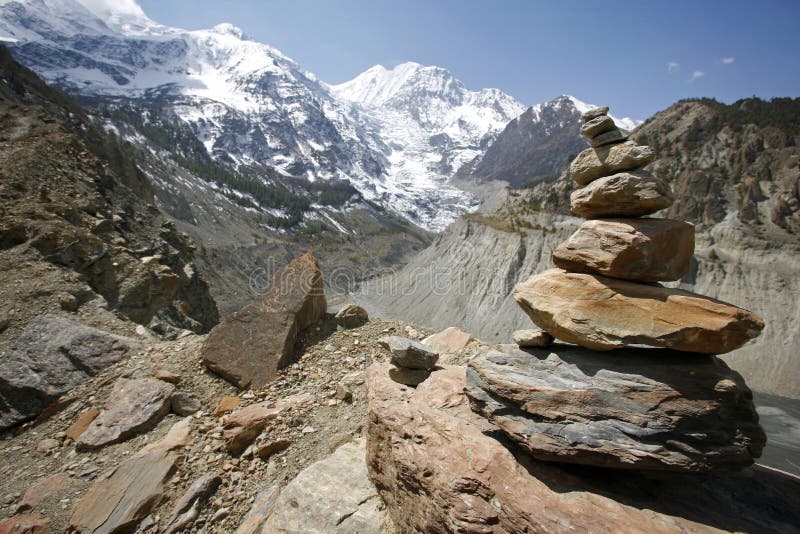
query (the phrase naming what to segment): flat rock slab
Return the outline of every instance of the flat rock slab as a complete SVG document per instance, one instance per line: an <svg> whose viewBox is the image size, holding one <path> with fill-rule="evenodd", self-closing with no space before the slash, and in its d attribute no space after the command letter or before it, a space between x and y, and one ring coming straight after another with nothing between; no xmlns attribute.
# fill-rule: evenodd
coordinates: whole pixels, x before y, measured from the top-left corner
<svg viewBox="0 0 800 534"><path fill-rule="evenodd" d="M387 336L379 339L378 343L392 354L391 361L399 367L411 369L415 369L428 370L433 368L438 360L439 354L432 347L410 339L399 336Z"/></svg>
<svg viewBox="0 0 800 534"><path fill-rule="evenodd" d="M569 171L571 178L580 185L585 185L599 178L624 171L630 171L642 168L654 160L655 154L649 146L637 145L631 141L604 146L597 148L589 148L581 152L570 164Z"/></svg>
<svg viewBox="0 0 800 534"><path fill-rule="evenodd" d="M694 226L690 223L667 219L597 219L586 221L563 243L557 247L553 254L553 261L556 266L570 272L585 272L634 281L653 282L678 280L689 271L694 251Z"/></svg>
<svg viewBox="0 0 800 534"><path fill-rule="evenodd" d="M125 440L156 425L170 409L172 395L174 391L173 385L154 378L138 379L119 378L116 382L104 406L104 410L92 421L78 439L75 445L80 449L97 449L107 445Z"/></svg>
<svg viewBox="0 0 800 534"><path fill-rule="evenodd" d="M7 355L0 360L0 429L7 428L35 417L60 397L102 370L120 361L126 357L134 341L52 315L42 315L31 320Z"/></svg>
<svg viewBox="0 0 800 534"><path fill-rule="evenodd" d="M759 335L764 325L758 316L738 307L683 290L641 284L589 274L569 273L559 269L551 269L517 285L513 297L535 324L560 340L598 350L610 350L632 345L644 345L707 354L721 354L734 350Z"/></svg>
<svg viewBox="0 0 800 534"><path fill-rule="evenodd" d="M652 214L673 205L674 199L671 189L667 183L644 172L623 172L594 180L587 185L571 193L571 210L576 214L588 219L604 217L638 217Z"/></svg>
<svg viewBox="0 0 800 534"><path fill-rule="evenodd" d="M180 457L177 451L186 445L190 430L191 417L175 424L161 441L146 446L132 457L124 461L111 471L95 481L78 503L70 519L70 532L105 534L125 532L134 532L138 523L153 511L165 496L165 485L175 473L180 462Z"/></svg>
<svg viewBox="0 0 800 534"><path fill-rule="evenodd" d="M275 274L266 290L252 303L223 321L212 329L203 347L203 363L212 371L240 388L260 388L275 379L277 371L288 363L292 356L297 334L301 331L318 322L327 308L324 292L322 272L313 254L309 252L297 258Z"/></svg>
<svg viewBox="0 0 800 534"><path fill-rule="evenodd" d="M267 534L278 533L303 533L316 534L339 533L380 534L387 520L387 515L377 491L368 478L365 457L365 439L360 439L355 442L342 445L329 457L314 463L299 473L272 501L271 506L262 508L259 518L248 516L247 522L258 524L246 532Z"/></svg>
<svg viewBox="0 0 800 534"><path fill-rule="evenodd" d="M645 478L635 471L616 472L605 469L537 461L522 453L514 453L490 434L500 432L483 417L471 411L463 391L467 383L463 366L433 372L430 378L415 390L389 380L386 363L374 365L367 369L368 422L367 427L367 464L370 476L387 505L390 514L400 532L495 534L527 532L567 533L584 532L622 532L634 534L673 533L705 533L726 531L783 533L796 531L800 518L795 496L800 494L800 479L760 468L751 468L736 474L698 476L676 474L670 479Z"/></svg>
<svg viewBox="0 0 800 534"><path fill-rule="evenodd" d="M467 372L467 393L473 409L485 417L521 448L537 459L616 468L698 472L736 471L751 465L760 455L767 437L759 424L751 393L741 376L715 356L699 356L663 349L625 349L602 353L568 345L554 345L550 348L522 350L512 344L484 350L471 360Z"/></svg>

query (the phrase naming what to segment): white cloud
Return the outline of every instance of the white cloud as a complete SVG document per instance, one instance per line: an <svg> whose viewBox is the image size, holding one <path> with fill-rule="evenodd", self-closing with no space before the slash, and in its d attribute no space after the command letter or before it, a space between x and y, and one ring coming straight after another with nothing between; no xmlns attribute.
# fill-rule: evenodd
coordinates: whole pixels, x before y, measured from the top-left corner
<svg viewBox="0 0 800 534"><path fill-rule="evenodd" d="M672 73L676 72L679 68L680 64L674 61L669 61L666 65L668 73Z"/></svg>
<svg viewBox="0 0 800 534"><path fill-rule="evenodd" d="M696 70L694 71L693 71L691 76L689 80L687 80L691 82L696 80L705 76L705 72L700 70Z"/></svg>
<svg viewBox="0 0 800 534"><path fill-rule="evenodd" d="M144 17L145 15L142 9L138 4L136 0L79 0L87 9L102 19L106 20L112 16L116 15L140 17Z"/></svg>
<svg viewBox="0 0 800 534"><path fill-rule="evenodd" d="M721 59L721 62L724 64L731 64L735 62L735 58L733 57L725 57Z"/></svg>

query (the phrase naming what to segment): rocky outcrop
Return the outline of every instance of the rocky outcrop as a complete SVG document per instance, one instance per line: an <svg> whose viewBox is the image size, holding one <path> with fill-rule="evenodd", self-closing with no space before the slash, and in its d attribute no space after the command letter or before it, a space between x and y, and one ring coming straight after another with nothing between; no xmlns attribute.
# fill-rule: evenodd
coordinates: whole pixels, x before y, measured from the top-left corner
<svg viewBox="0 0 800 534"><path fill-rule="evenodd" d="M292 356L297 333L318 322L327 307L324 291L322 273L314 255L310 251L296 259L275 274L268 288L256 300L215 327L208 336L203 351L203 361L207 368L240 388L261 387L273 379L277 370L286 365Z"/></svg>
<svg viewBox="0 0 800 534"><path fill-rule="evenodd" d="M43 315L35 318L27 326L9 353L0 359L0 430L27 420L36 416L57 399L102 370L125 358L135 341L82 325L54 315Z"/></svg>
<svg viewBox="0 0 800 534"><path fill-rule="evenodd" d="M300 532L312 534L379 534L385 532L389 524L383 504L375 488L368 478L365 460L365 440L361 439L355 442L342 445L330 456L310 465L277 494L271 492L265 500L269 504L265 506L258 501L237 534L285 533Z"/></svg>
<svg viewBox="0 0 800 534"><path fill-rule="evenodd" d="M514 297L533 322L560 340L598 350L607 350L637 344L708 354L722 354L738 348L759 335L765 324L760 318L743 309L683 290L636 283L588 274L570 273L555 268L517 285Z"/></svg>
<svg viewBox="0 0 800 534"><path fill-rule="evenodd" d="M76 446L81 449L96 449L125 440L156 425L169 410L174 386L159 380L150 378L142 379L133 379L119 378L114 385L103 410L77 439Z"/></svg>
<svg viewBox="0 0 800 534"><path fill-rule="evenodd" d="M626 349L600 354L578 347L558 344L546 349L521 350L511 345L501 345L496 348L487 348L470 362L467 372L467 394L473 407L519 446L537 459L618 468L702 472L737 470L749 465L761 454L767 438L759 425L751 393L740 376L715 356L699 356L653 349Z"/></svg>
<svg viewBox="0 0 800 534"><path fill-rule="evenodd" d="M688 223L663 219L599 219L585 221L573 235L553 252L553 261L557 267L573 272L597 273L605 276L635 281L653 282L678 280L689 271L694 251L694 226Z"/></svg>
<svg viewBox="0 0 800 534"><path fill-rule="evenodd" d="M758 467L737 475L651 479L628 470L625 477L610 476L607 470L542 462L512 452L507 445L491 436L498 430L483 417L471 411L463 392L466 382L464 368L452 367L437 371L416 389L400 385L387 378L388 364L378 364L367 369L368 418L367 435L367 464L370 475L400 532L463 533L559 532L594 531L650 533L742 531L781 532L800 521L800 515L789 499L800 490L798 479Z"/></svg>

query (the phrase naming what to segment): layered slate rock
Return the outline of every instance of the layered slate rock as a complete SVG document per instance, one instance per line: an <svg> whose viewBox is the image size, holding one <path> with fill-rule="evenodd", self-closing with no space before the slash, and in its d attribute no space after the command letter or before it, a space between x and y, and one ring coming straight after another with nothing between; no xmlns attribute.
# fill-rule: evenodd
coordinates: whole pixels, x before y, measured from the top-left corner
<svg viewBox="0 0 800 534"><path fill-rule="evenodd" d="M135 341L97 329L85 326L54 315L42 315L31 320L8 354L0 360L0 429L9 427L35 417L60 397L102 370L125 358Z"/></svg>
<svg viewBox="0 0 800 534"><path fill-rule="evenodd" d="M165 486L174 475L180 462L179 450L185 446L188 441L191 428L191 417L175 424L161 441L147 446L95 481L78 503L70 519L70 532L87 533L103 533L134 532L139 522L155 509L165 496Z"/></svg>
<svg viewBox="0 0 800 534"><path fill-rule="evenodd" d="M580 153L570 165L569 172L572 179L580 185L586 185L596 179L624 171L636 170L650 163L656 157L650 146L638 145L631 141L599 147L586 149Z"/></svg>
<svg viewBox="0 0 800 534"><path fill-rule="evenodd" d="M342 445L329 457L314 463L302 471L278 494L269 492L264 500L267 504L258 501L239 529L238 533L267 534L282 532L348 534L352 533L367 534L378 534L386 531L387 515L377 491L368 478L365 460L365 439Z"/></svg>
<svg viewBox="0 0 800 534"><path fill-rule="evenodd" d="M327 307L324 291L322 273L314 255L310 251L296 259L275 274L265 292L252 303L223 321L212 330L203 346L203 363L212 371L240 388L255 388L263 386L273 380L277 371L288 363L292 356L297 333L318 322Z"/></svg>
<svg viewBox="0 0 800 534"><path fill-rule="evenodd" d="M430 378L414 390L389 380L385 363L367 369L368 422L367 427L367 464L370 475L400 532L499 534L525 532L569 533L580 532L622 532L638 534L735 531L754 532L784 532L800 522L800 511L792 500L800 491L800 480L761 468L751 468L739 474L697 476L691 475L667 479L646 478L629 469L623 477L604 469L537 461L516 453L495 437L500 431L480 415L471 411L463 391L466 385L464 367L450 367L433 372Z"/></svg>
<svg viewBox="0 0 800 534"><path fill-rule="evenodd" d="M735 471L751 465L765 445L766 437L759 424L751 393L741 376L715 356L700 356L662 349L629 348L598 354L583 348L566 345L554 345L547 349L522 350L511 344L485 350L470 361L467 373L467 393L473 409L485 417L521 448L537 459L618 468L697 472Z"/></svg>
<svg viewBox="0 0 800 534"><path fill-rule="evenodd" d="M673 205L674 197L668 184L663 181L643 172L623 172L594 180L584 187L577 189L571 193L571 210L576 214L588 219L607 217L637 217L649 215Z"/></svg>
<svg viewBox="0 0 800 534"><path fill-rule="evenodd" d="M764 325L758 316L741 308L683 290L635 283L596 275L566 272L559 269L553 269L532 277L515 288L514 298L535 324L560 340L598 350L610 350L632 345L645 345L706 354L722 354L735 349L759 335Z"/></svg>
<svg viewBox="0 0 800 534"><path fill-rule="evenodd" d="M694 226L689 223L666 219L598 219L585 221L569 239L557 247L553 254L555 266L571 272L591 272L611 277L636 281L653 282L678 280L689 271L694 251Z"/></svg>
<svg viewBox="0 0 800 534"><path fill-rule="evenodd" d="M139 379L119 378L115 383L102 412L94 418L77 440L76 446L80 449L97 449L107 445L123 441L134 435L152 428L169 412L174 385L153 378Z"/></svg>

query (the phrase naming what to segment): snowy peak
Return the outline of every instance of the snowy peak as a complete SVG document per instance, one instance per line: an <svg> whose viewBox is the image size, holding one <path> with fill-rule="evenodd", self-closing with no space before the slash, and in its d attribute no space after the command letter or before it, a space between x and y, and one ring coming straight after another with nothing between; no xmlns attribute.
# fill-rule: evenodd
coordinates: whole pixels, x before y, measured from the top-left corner
<svg viewBox="0 0 800 534"><path fill-rule="evenodd" d="M392 69L388 69L381 65L375 65L351 80L338 85L331 86L332 91L339 97L349 101L371 105L382 105L398 93L413 75L424 67L420 64L412 62L407 62L396 66Z"/></svg>
<svg viewBox="0 0 800 534"><path fill-rule="evenodd" d="M620 118L610 114L609 115L615 122L617 126L625 130L630 131L637 127L639 125L643 123L643 121L634 119L627 117ZM583 113L598 106L592 104L588 104L570 95L563 95L555 100L563 99L568 100L578 112Z"/></svg>

